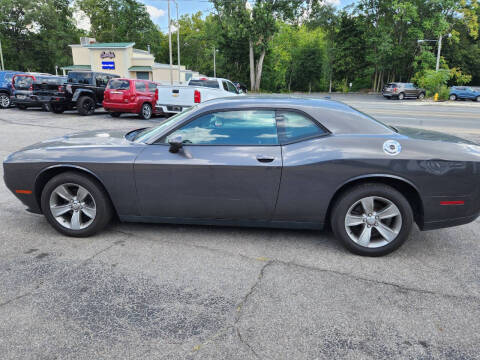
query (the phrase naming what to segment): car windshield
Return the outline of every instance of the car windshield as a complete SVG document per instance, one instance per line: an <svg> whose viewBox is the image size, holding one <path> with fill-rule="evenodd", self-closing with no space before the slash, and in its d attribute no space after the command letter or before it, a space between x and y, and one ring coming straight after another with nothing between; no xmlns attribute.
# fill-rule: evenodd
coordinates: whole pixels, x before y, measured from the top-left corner
<svg viewBox="0 0 480 360"><path fill-rule="evenodd" d="M145 143L150 139L155 138L172 125L176 123L180 122L186 117L187 117L192 110L197 108L198 104L197 106L193 106L185 110L166 120L161 124L155 127L148 128L138 133L132 140L135 142L141 142Z"/></svg>

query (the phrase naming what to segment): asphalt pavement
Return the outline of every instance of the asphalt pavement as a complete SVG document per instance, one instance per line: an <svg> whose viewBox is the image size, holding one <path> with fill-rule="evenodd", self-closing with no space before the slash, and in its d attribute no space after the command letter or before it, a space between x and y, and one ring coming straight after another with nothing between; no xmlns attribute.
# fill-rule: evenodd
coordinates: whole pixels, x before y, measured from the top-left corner
<svg viewBox="0 0 480 360"><path fill-rule="evenodd" d="M9 359L480 359L480 221L459 227L427 232L414 231L402 248L383 258L366 258L350 254L340 246L329 232L221 227L114 223L105 231L91 238L79 239L65 237L54 231L42 216L26 213L21 203L0 183L0 359ZM413 101L390 101L374 96L332 95L381 120L399 126L416 126L444 131L480 142L480 103L462 102L437 104ZM34 110L0 110L0 157L32 143L73 132L94 129L131 129L158 124L161 118L145 121L131 115L115 119L103 112L83 118L73 112L60 115Z"/></svg>

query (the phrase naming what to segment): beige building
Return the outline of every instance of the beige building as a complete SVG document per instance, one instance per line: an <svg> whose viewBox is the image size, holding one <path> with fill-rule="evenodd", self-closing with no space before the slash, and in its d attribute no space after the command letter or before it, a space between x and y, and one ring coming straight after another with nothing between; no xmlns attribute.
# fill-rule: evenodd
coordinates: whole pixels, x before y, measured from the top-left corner
<svg viewBox="0 0 480 360"><path fill-rule="evenodd" d="M134 48L135 42L103 43L97 43L93 38L81 38L81 44L68 45L72 48L73 65L61 68L65 76L67 71L78 70L88 70L114 74L127 78L146 79L165 84L170 84L170 64L164 64L156 63L153 55L146 51ZM175 83L188 81L190 78L198 76L198 72L194 72L185 69L185 66L180 65L180 78L179 76L178 65L173 65L172 70L173 82Z"/></svg>

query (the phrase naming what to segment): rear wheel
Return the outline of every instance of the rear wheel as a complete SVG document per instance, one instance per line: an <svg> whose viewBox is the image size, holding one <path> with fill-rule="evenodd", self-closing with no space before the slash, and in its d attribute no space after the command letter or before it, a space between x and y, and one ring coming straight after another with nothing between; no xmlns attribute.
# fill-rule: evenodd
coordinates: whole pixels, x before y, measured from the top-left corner
<svg viewBox="0 0 480 360"><path fill-rule="evenodd" d="M398 96L399 101L400 100L404 100L405 96L405 94L404 93L400 93Z"/></svg>
<svg viewBox="0 0 480 360"><path fill-rule="evenodd" d="M109 222L112 216L112 208L109 199L99 183L86 176L77 173L67 172L56 176L49 181L45 186L42 192L41 199L41 204L42 210L50 224L59 232L69 236L82 237L90 236L103 229Z"/></svg>
<svg viewBox="0 0 480 360"><path fill-rule="evenodd" d="M95 110L95 103L94 99L89 96L83 96L78 99L77 104L77 109L80 114L84 116L87 116L93 114Z"/></svg>
<svg viewBox="0 0 480 360"><path fill-rule="evenodd" d="M144 103L142 106L141 111L139 115L141 118L147 120L151 118L152 114L152 108L149 103Z"/></svg>
<svg viewBox="0 0 480 360"><path fill-rule="evenodd" d="M457 98L458 97L454 94L451 94L449 97L449 98L451 101L455 101Z"/></svg>
<svg viewBox="0 0 480 360"><path fill-rule="evenodd" d="M477 96L475 99L476 102L480 102L480 96Z"/></svg>
<svg viewBox="0 0 480 360"><path fill-rule="evenodd" d="M395 189L385 185L372 183L357 186L342 194L334 206L331 219L332 229L338 240L342 242L345 247L354 253L367 256L380 256L390 253L402 245L409 235L413 224L413 215L410 205L403 195Z"/></svg>
<svg viewBox="0 0 480 360"><path fill-rule="evenodd" d="M110 115L112 117L117 118L121 116L121 113L117 112L111 112Z"/></svg>
<svg viewBox="0 0 480 360"><path fill-rule="evenodd" d="M65 111L65 107L63 105L59 104L51 104L50 107L54 113L60 114L64 112Z"/></svg>
<svg viewBox="0 0 480 360"><path fill-rule="evenodd" d="M10 98L10 96L6 93L0 93L0 108L5 109L9 107L11 103Z"/></svg>

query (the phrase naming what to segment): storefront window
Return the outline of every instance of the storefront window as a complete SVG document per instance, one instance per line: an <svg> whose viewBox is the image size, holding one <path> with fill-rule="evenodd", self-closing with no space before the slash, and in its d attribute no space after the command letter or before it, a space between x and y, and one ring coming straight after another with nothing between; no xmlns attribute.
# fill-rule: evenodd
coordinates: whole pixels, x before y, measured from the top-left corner
<svg viewBox="0 0 480 360"><path fill-rule="evenodd" d="M137 79L148 80L149 80L149 72L136 72Z"/></svg>

